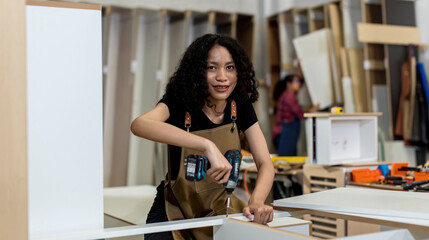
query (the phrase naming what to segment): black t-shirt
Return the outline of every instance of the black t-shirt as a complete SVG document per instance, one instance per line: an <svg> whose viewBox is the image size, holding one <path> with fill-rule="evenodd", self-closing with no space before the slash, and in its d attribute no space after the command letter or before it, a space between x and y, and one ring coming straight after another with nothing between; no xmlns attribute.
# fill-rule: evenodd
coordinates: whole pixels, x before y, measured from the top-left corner
<svg viewBox="0 0 429 240"><path fill-rule="evenodd" d="M214 128L231 123L231 103L228 99L225 109L224 121L220 124L213 123L202 111L196 114L192 114L191 119L191 125L190 132ZM186 111L181 102L167 96L158 101L168 105L170 115L166 122L182 129L186 131L185 124L185 115ZM258 121L256 114L252 105L250 102L241 103L237 101L237 117L236 122L238 130L243 132L246 130ZM174 181L177 177L180 165L181 148L173 145L168 145L168 150L170 151L171 165L171 177Z"/></svg>

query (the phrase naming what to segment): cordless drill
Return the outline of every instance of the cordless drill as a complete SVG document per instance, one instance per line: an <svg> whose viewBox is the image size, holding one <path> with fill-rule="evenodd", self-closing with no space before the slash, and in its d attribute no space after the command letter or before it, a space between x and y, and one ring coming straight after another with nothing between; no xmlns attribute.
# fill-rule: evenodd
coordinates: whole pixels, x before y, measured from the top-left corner
<svg viewBox="0 0 429 240"><path fill-rule="evenodd" d="M241 154L239 150L233 149L234 150L229 150L225 153L225 157L232 166L231 172L228 181L224 185L228 196L226 204L227 205L226 216L228 217L229 210L230 204L230 197L232 193L235 189L238 181L241 161ZM186 159L186 176L185 176L187 180L195 181L199 181L205 178L207 169L210 169L210 163L206 157L202 155L197 155L191 154Z"/></svg>

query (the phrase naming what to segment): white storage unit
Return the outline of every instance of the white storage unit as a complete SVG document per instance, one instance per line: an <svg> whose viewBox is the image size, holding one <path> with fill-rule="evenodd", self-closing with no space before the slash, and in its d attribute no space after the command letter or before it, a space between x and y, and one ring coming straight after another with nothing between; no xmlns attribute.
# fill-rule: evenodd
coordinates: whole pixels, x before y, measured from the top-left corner
<svg viewBox="0 0 429 240"><path fill-rule="evenodd" d="M312 114L305 114L306 120L306 127L308 154L310 157L310 163L314 164L329 165L334 165L350 163L376 161L378 156L377 151L378 138L377 137L377 117L382 115L379 113L338 114L321 113L316 113Z"/></svg>

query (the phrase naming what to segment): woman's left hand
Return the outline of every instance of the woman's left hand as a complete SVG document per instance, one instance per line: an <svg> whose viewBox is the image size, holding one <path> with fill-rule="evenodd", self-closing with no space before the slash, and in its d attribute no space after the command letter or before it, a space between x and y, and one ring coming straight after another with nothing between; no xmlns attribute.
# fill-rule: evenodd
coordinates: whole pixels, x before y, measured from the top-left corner
<svg viewBox="0 0 429 240"><path fill-rule="evenodd" d="M250 204L243 209L243 213L248 219L252 219L252 214L254 215L253 222L265 225L273 220L273 208L270 206L266 205L263 203L248 203Z"/></svg>

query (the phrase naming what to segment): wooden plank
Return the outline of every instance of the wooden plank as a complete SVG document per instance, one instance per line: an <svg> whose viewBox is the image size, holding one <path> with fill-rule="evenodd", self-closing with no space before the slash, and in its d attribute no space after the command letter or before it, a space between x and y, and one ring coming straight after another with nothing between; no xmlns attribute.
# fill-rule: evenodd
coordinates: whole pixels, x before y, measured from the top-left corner
<svg viewBox="0 0 429 240"><path fill-rule="evenodd" d="M340 49L343 44L342 35L343 37L340 9L338 4L333 3L329 5L329 20L333 38L332 38L334 46L335 61L336 65L335 69L337 78L336 88L338 93L336 95L336 102L342 102L344 97L342 84L341 77L342 75L340 65L341 60L340 57Z"/></svg>
<svg viewBox="0 0 429 240"><path fill-rule="evenodd" d="M0 20L3 24L0 33L2 37L0 39L0 71L3 75L0 79L0 109L2 113L0 120L0 163L2 167L0 169L0 189L2 193L0 200L0 222L1 228L0 235L0 239L17 239L21 240L28 239L28 206L27 137L27 103L26 64L26 26L25 22L26 16L25 0L20 0L16 1L0 1Z"/></svg>
<svg viewBox="0 0 429 240"><path fill-rule="evenodd" d="M418 46L420 43L420 32L418 28L414 27L410 27L390 25L377 24L365 23L358 23L358 39L360 42L380 44L405 45L413 44Z"/></svg>
<svg viewBox="0 0 429 240"><path fill-rule="evenodd" d="M412 135L413 121L415 113L416 95L416 57L414 56L410 58L410 91L409 98L406 100L409 100L408 110L409 111L405 112L406 108L404 106L404 113L405 111L404 117L406 117L406 121L404 121L404 139L411 140L413 136Z"/></svg>
<svg viewBox="0 0 429 240"><path fill-rule="evenodd" d="M81 9L96 10L101 10L101 5L95 4L80 3L72 2L63 2L49 1L31 0L27 0L26 3L28 5L39 6L52 7L71 8Z"/></svg>
<svg viewBox="0 0 429 240"><path fill-rule="evenodd" d="M410 219L429 220L429 209L421 208L427 201L427 197L426 193L412 192L405 192L381 190L354 188L337 188L331 190L284 199L274 201L274 206L312 209L322 211L341 212L355 214L362 214L374 216L379 216L394 217ZM380 199L395 199L395 201L380 201ZM426 224L429 228L429 223Z"/></svg>
<svg viewBox="0 0 429 240"><path fill-rule="evenodd" d="M303 73L307 83L311 98L313 104L319 103L321 108L323 108L332 104L334 100L332 86L332 77L330 73L328 41L328 34L330 34L328 29L324 29L296 38L293 41L298 58L300 58L300 62ZM325 91L318 91L321 89L325 89Z"/></svg>
<svg viewBox="0 0 429 240"><path fill-rule="evenodd" d="M363 53L362 49L347 49L347 55L350 66L350 74L352 81L354 100L355 107L357 112L366 112L370 110L367 108L369 99L368 99L366 82L365 79L363 65Z"/></svg>

